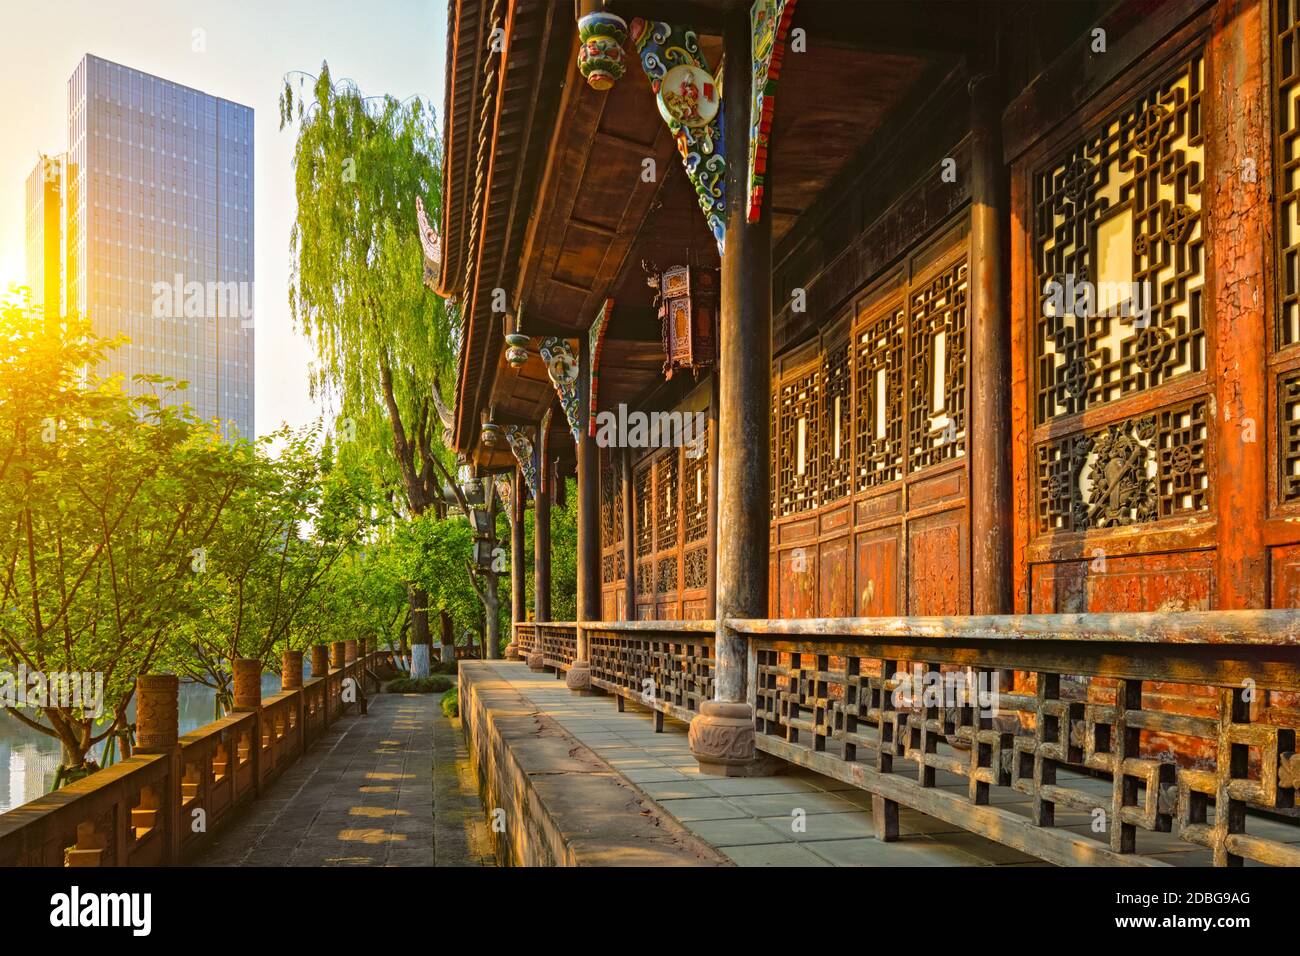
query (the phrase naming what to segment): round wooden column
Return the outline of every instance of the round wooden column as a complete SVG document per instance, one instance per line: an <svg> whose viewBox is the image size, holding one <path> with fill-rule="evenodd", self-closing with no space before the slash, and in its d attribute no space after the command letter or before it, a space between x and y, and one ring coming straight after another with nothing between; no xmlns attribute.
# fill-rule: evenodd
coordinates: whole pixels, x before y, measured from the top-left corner
<svg viewBox="0 0 1300 956"><path fill-rule="evenodd" d="M590 412L590 352L585 334L579 341L579 420L582 427L576 444L578 509L577 522L577 618L578 623L599 621L601 617L601 567L599 461L599 449L587 426ZM579 625L577 629L575 659L566 674L566 687L577 692L588 692L591 686L586 630Z"/></svg>
<svg viewBox="0 0 1300 956"><path fill-rule="evenodd" d="M344 647L345 651L344 658L345 664L350 664L355 662L358 657L358 642L354 639L349 639L344 642Z"/></svg>
<svg viewBox="0 0 1300 956"><path fill-rule="evenodd" d="M728 67L723 107L726 168L726 231L721 273L718 427L717 432L719 506L718 513L715 700L704 703L690 727L690 744L703 772L718 774L746 773L754 761L754 725L747 685L748 642L726 625L729 618L766 617L768 604L769 514L772 276L770 190L766 190L758 223L747 223L747 162L752 76L752 44L748 5L730 7L724 25L724 54Z"/></svg>
<svg viewBox="0 0 1300 956"><path fill-rule="evenodd" d="M524 519L526 484L523 479L521 470L516 466L512 479L511 510L511 639L506 648L506 660L517 660L519 656L514 636L515 624L526 622L526 575L525 556L526 540Z"/></svg>
<svg viewBox="0 0 1300 956"><path fill-rule="evenodd" d="M290 690L301 689L303 685L303 651L285 650L282 656L282 671L281 676L282 690Z"/></svg>
<svg viewBox="0 0 1300 956"><path fill-rule="evenodd" d="M261 704L261 685L262 663L260 659L239 658L233 662L233 709L237 712L257 711Z"/></svg>
<svg viewBox="0 0 1300 956"><path fill-rule="evenodd" d="M345 663L345 644L342 640L331 643L330 650L330 669L342 669Z"/></svg>
<svg viewBox="0 0 1300 956"><path fill-rule="evenodd" d="M551 479L547 462L539 461L537 479L538 489L535 501L535 547L534 570L535 600L534 619L539 624L550 620L551 610L550 567L550 497L549 483ZM544 659L539 632L527 659L530 669L540 671L544 666ZM539 427L536 447L540 450L546 444Z"/></svg>
<svg viewBox="0 0 1300 956"><path fill-rule="evenodd" d="M136 740L134 752L141 754L155 754L171 752L178 744L178 678L174 675L138 675L136 687Z"/></svg>

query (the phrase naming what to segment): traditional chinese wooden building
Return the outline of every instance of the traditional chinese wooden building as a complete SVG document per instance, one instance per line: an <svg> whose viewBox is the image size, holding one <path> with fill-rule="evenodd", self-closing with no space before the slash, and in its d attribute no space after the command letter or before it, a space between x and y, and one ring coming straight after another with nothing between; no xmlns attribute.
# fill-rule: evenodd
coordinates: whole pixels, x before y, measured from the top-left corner
<svg viewBox="0 0 1300 956"><path fill-rule="evenodd" d="M725 771L759 751L841 774L877 793L883 833L899 792L853 768L869 724L877 774L908 757L924 768L969 761L972 806L983 809L991 786L1015 786L1036 797L1034 851L1051 859L1115 861L1133 854L1136 829L1170 830L1215 849L1217 861L1297 859L1294 851L1239 841L1235 808L1294 805L1297 629L1290 615L1200 616L1212 610L1288 608L1300 603L1300 113L1297 0L1120 0L1116 2L733 0L450 0L440 293L458 301L464 321L452 438L458 452L479 471L511 477L516 517L529 497L538 503L537 606L524 608L522 522L516 522L513 607L520 649L569 670L570 686L628 690L652 670L667 687L660 710L690 718L700 760ZM944 707L908 722L885 701L889 668L909 659L1016 675L1010 725ZM1075 806L1054 774L1071 766L1110 775L1116 782L1114 858L1047 836L1056 804ZM547 508L562 476L579 481L579 627L549 627ZM637 420L672 428L702 421L705 433L659 446L632 436ZM997 827L951 809L980 833Z"/></svg>

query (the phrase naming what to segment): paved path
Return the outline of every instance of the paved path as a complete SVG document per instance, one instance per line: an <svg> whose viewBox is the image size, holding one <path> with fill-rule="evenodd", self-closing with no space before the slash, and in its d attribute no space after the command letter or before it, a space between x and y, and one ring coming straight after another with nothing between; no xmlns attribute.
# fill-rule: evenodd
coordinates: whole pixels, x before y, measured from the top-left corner
<svg viewBox="0 0 1300 956"><path fill-rule="evenodd" d="M435 866L442 867L497 866L481 798L479 780L470 760L460 719L447 720L440 711L433 722L434 763L433 784Z"/></svg>
<svg viewBox="0 0 1300 956"><path fill-rule="evenodd" d="M252 802L238 821L214 839L213 844L193 862L199 866L331 866L354 865L432 866L435 862L433 800L434 722L446 723L436 695L380 694L370 699L368 716L345 716L332 726L327 736L313 744L304 758L289 767L264 795Z"/></svg>
<svg viewBox="0 0 1300 956"><path fill-rule="evenodd" d="M534 674L522 663L493 664L497 674L618 771L689 830L741 866L883 866L1044 865L1033 858L907 808L900 808L901 839L882 844L874 838L869 794L844 783L801 769L771 777L721 778L701 774L687 742L687 724L665 717L663 733L655 733L651 711L627 701L625 713L618 713L612 695L575 696L551 673Z"/></svg>

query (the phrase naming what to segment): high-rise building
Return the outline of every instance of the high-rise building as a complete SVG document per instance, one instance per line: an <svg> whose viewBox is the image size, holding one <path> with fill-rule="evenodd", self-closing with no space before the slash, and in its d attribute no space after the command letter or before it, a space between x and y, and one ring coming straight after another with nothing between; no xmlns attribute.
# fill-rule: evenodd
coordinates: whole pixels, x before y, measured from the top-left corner
<svg viewBox="0 0 1300 956"><path fill-rule="evenodd" d="M50 195L61 196L61 306L66 313L88 316L96 333L106 337L126 336L130 343L112 352L98 374L122 374L130 391L141 392L153 386L132 381L135 375L161 375L189 383L173 402L188 402L201 417L229 423L227 433L254 438L254 348L253 109L87 54L68 82L68 142L53 189L44 188L37 204L31 176L27 185L29 270L35 241L48 246ZM45 276L32 274L28 284L50 288ZM49 165L44 159L38 172L47 178Z"/></svg>
<svg viewBox="0 0 1300 956"><path fill-rule="evenodd" d="M26 268L33 304L44 307L51 315L60 315L62 308L62 260L61 255L62 219L61 189L62 157L41 155L26 182Z"/></svg>

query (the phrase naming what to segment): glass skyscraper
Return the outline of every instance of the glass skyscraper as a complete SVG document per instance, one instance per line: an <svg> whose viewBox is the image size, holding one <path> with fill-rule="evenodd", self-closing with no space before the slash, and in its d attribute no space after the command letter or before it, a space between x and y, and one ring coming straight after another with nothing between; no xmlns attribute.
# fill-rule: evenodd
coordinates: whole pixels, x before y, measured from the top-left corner
<svg viewBox="0 0 1300 956"><path fill-rule="evenodd" d="M87 54L68 82L68 147L62 163L62 308L66 313L87 315L100 336L126 336L131 342L113 352L98 374L122 374L132 392L152 387L132 382L132 375L155 374L189 382L174 402L187 401L203 419L221 419L229 433L254 438L253 221L253 109ZM33 200L29 197L29 249L33 249Z"/></svg>

